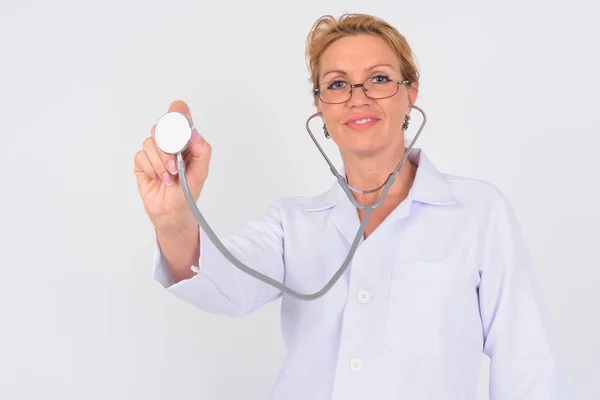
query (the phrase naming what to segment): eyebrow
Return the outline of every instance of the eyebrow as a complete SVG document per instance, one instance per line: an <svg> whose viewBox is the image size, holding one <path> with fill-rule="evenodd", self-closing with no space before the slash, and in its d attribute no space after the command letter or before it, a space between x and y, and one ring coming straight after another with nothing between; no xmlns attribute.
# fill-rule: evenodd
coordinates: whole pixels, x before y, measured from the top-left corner
<svg viewBox="0 0 600 400"><path fill-rule="evenodd" d="M364 69L366 70L364 71L369 71L375 69L375 68L384 66L394 69L393 65L385 63L380 63ZM331 70L323 74L323 78L328 75L334 73L340 74L343 75L348 75L345 71L338 69L334 70Z"/></svg>

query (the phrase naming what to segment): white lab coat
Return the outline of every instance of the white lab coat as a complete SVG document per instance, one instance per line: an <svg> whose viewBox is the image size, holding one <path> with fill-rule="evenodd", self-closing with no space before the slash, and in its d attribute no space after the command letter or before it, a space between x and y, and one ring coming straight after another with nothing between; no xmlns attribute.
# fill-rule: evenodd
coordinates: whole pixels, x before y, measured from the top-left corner
<svg viewBox="0 0 600 400"><path fill-rule="evenodd" d="M408 196L367 239L362 241L350 266L344 275L326 295L315 301L300 301L238 270L223 257L201 228L199 271L193 278L173 284L158 244L155 249L154 279L175 296L205 312L234 316L243 316L282 296L281 329L288 352L270 398L274 400L320 400L411 399L475 400L482 351L491 358L489 394L491 400L549 400L566 399L563 379L536 280L534 267L510 203L498 189L487 182L439 173L421 149L413 149L409 158L419 168ZM314 198L283 198L276 201L258 218L249 222L222 241L235 256L251 267L303 293L312 293L322 288L341 265L359 226L357 211L336 181L330 190Z"/></svg>

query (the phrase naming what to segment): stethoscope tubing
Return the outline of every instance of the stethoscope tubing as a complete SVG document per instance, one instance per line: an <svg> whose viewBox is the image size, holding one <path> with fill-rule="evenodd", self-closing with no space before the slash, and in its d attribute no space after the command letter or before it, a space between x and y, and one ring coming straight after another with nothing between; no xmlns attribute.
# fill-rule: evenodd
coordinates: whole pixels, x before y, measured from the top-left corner
<svg viewBox="0 0 600 400"><path fill-rule="evenodd" d="M396 177L414 146L426 122L426 115L422 109L409 103L409 106L419 111L423 117L422 123L406 151L402 159L383 185L383 191L378 201L371 205L365 205L358 202L352 192L363 192L357 189L351 188L345 177L341 176L320 145L308 125L312 119L321 115L318 113L311 115L306 122L306 128L313 141L328 164L331 171L350 200L358 209L364 210L365 213L348 253L341 266L323 288L313 293L301 293L262 273L253 269L236 258L219 239L198 208L192 196L186 174L186 166L182 154L183 150L177 153L177 166L183 192L187 203L201 228L214 245L230 263L243 272L273 287L298 299L307 301L317 299L325 295L341 277L348 267L356 251L364 233L372 211L381 205L385 199ZM195 273L199 272L199 267L193 267Z"/></svg>

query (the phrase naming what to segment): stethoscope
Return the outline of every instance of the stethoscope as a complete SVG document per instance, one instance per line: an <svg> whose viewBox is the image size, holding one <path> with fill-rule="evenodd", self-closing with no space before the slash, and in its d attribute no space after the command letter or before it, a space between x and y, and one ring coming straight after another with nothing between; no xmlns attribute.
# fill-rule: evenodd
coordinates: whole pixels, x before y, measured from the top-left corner
<svg viewBox="0 0 600 400"><path fill-rule="evenodd" d="M306 128L313 141L328 164L331 171L350 200L359 209L364 210L365 214L347 255L342 265L327 284L320 290L311 294L300 293L271 278L249 267L234 257L218 238L205 219L198 208L190 191L186 176L186 168L182 153L188 146L192 136L193 127L185 115L178 112L168 112L161 117L155 126L155 141L160 150L168 154L176 155L177 161L178 174L181 181L181 186L187 202L197 221L208 237L226 259L243 272L286 293L300 300L314 300L320 298L328 292L345 272L357 249L366 228L371 212L382 204L396 177L415 144L427 120L424 111L415 105L409 104L407 105L419 111L424 119L399 164L382 185L375 189L369 190L361 190L351 187L344 176L340 175L313 134L309 126L310 120L322 114L316 113L310 116L306 123ZM375 192L383 188L382 194L376 203L366 206L357 201L352 192L361 194Z"/></svg>

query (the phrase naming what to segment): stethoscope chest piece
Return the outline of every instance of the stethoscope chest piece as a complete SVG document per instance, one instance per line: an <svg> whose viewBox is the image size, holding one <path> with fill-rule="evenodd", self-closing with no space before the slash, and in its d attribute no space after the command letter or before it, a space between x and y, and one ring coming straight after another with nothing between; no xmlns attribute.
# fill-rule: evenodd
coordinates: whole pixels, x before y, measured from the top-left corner
<svg viewBox="0 0 600 400"><path fill-rule="evenodd" d="M178 154L184 151L187 147L191 138L192 132L192 127L185 115L178 112L168 112L161 117L157 123L155 129L155 142L160 150L168 154Z"/></svg>

